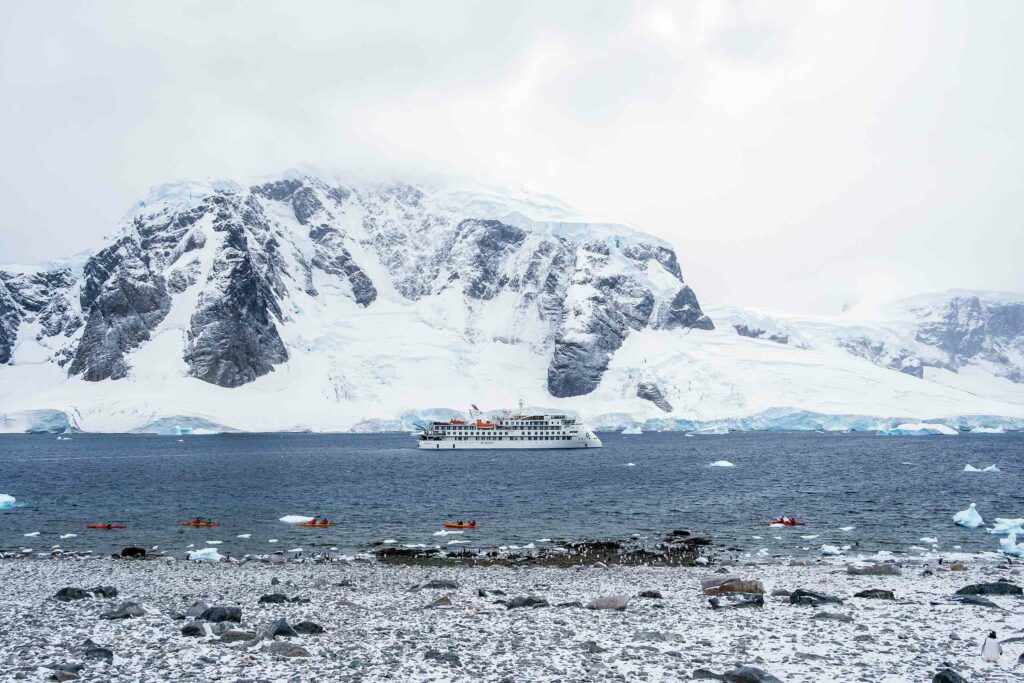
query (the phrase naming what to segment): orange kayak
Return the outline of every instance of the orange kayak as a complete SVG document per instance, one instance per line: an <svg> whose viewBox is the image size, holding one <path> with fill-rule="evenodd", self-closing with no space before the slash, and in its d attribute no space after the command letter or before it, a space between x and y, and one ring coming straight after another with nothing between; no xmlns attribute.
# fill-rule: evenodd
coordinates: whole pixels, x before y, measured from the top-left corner
<svg viewBox="0 0 1024 683"><path fill-rule="evenodd" d="M301 527L331 527L335 526L335 523L320 523L307 522L301 523L295 525Z"/></svg>
<svg viewBox="0 0 1024 683"><path fill-rule="evenodd" d="M455 529L474 529L479 528L483 525L478 524L456 523L443 523L444 528Z"/></svg>
<svg viewBox="0 0 1024 683"><path fill-rule="evenodd" d="M216 527L221 525L215 522L196 522L186 522L180 523L180 526L191 527Z"/></svg>

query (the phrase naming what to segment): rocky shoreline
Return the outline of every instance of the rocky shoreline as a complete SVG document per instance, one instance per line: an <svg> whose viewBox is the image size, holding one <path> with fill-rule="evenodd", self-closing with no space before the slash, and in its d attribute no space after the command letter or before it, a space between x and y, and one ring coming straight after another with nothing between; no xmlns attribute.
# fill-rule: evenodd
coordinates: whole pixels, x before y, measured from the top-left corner
<svg viewBox="0 0 1024 683"><path fill-rule="evenodd" d="M1024 677L1024 664L1015 665L1024 647L1024 578L1021 565L969 563L847 565L837 562L738 565L727 559L718 566L634 566L597 561L573 567L493 565L426 566L365 561L280 561L190 562L168 558L128 559L65 556L57 559L1 559L0 680L159 681L381 680L426 681L725 680L742 682L852 680L877 681L927 681L948 668L939 680L1006 681ZM982 638L994 629L1005 642L1003 660L993 665L978 657Z"/></svg>

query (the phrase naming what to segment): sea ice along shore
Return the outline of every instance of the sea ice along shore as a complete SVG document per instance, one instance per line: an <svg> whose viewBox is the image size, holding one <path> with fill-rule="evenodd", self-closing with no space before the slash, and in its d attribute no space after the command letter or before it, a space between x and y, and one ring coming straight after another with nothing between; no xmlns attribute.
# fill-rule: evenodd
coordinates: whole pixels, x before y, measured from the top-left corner
<svg viewBox="0 0 1024 683"><path fill-rule="evenodd" d="M786 682L845 680L929 681L940 670L949 667L969 680L1013 680L1024 633L1021 564L885 564L866 570L831 562L678 568L639 566L553 568L396 566L371 563L251 562L210 564L183 561L67 558L0 561L0 610L5 615L0 651L5 677L37 680L71 671L85 681L306 680L498 681L615 680L676 681L751 665ZM998 665L981 661L980 642L993 629L1006 643ZM706 595L701 586L730 576L740 577L742 590L765 593ZM623 605L625 610L585 608L587 604Z"/></svg>

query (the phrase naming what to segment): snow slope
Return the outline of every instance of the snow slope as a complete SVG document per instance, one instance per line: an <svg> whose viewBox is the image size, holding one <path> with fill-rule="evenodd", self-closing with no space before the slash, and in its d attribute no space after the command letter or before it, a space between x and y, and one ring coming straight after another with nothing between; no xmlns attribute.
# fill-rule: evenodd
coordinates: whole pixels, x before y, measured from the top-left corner
<svg viewBox="0 0 1024 683"><path fill-rule="evenodd" d="M158 188L131 210L105 244L78 268L0 270L0 356L0 431L150 431L168 433L223 429L254 431L411 429L416 421L454 415L472 402L488 410L513 406L521 398L530 406L580 414L597 427L660 429L883 429L905 422L942 421L953 427L1023 428L1024 424L1024 312L1024 296L955 292L902 302L876 316L813 318L701 305L683 279L672 247L633 228L583 219L555 198L489 188L434 188L354 182L290 172L246 188L234 183L180 183Z"/></svg>

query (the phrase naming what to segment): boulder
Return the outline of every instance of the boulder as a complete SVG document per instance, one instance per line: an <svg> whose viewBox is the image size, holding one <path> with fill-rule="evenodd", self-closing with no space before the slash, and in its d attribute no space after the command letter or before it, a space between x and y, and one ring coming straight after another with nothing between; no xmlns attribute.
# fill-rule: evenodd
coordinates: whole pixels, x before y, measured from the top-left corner
<svg viewBox="0 0 1024 683"><path fill-rule="evenodd" d="M771 597L784 597L788 598L791 594L791 592L787 590L783 589L776 589L771 592Z"/></svg>
<svg viewBox="0 0 1024 683"><path fill-rule="evenodd" d="M968 681L957 672L949 668L944 668L937 672L933 678L931 683L968 683Z"/></svg>
<svg viewBox="0 0 1024 683"><path fill-rule="evenodd" d="M131 617L140 617L145 615L146 611L139 601L125 600L119 603L115 609L119 612L127 613Z"/></svg>
<svg viewBox="0 0 1024 683"><path fill-rule="evenodd" d="M296 644L284 641L272 641L266 646L266 651L281 656L294 658L297 657L310 657L311 655L308 650Z"/></svg>
<svg viewBox="0 0 1024 683"><path fill-rule="evenodd" d="M295 637L299 634L290 626L285 618L280 618L270 623L270 624L265 630L268 635L272 637L282 636L291 637Z"/></svg>
<svg viewBox="0 0 1024 683"><path fill-rule="evenodd" d="M289 599L284 594L278 593L274 593L261 596L258 600L259 604L280 604L289 602Z"/></svg>
<svg viewBox="0 0 1024 683"><path fill-rule="evenodd" d="M857 598L876 599L895 600L895 596L893 591L880 589L869 589L858 592L853 596Z"/></svg>
<svg viewBox="0 0 1024 683"><path fill-rule="evenodd" d="M877 564L859 565L847 565L847 573L851 575L884 576L893 576L902 574L899 565L888 563L875 563Z"/></svg>
<svg viewBox="0 0 1024 683"><path fill-rule="evenodd" d="M510 609L530 607L530 608L545 607L549 606L548 602L545 598L533 595L528 595L526 596L519 596L511 599L506 602L506 607Z"/></svg>
<svg viewBox="0 0 1024 683"><path fill-rule="evenodd" d="M728 683L783 683L780 679L756 667L742 666L724 673L722 680Z"/></svg>
<svg viewBox="0 0 1024 683"><path fill-rule="evenodd" d="M843 604L843 600L840 598L802 589L798 589L791 594L789 600L790 604L804 606L819 606L827 604Z"/></svg>
<svg viewBox="0 0 1024 683"><path fill-rule="evenodd" d="M969 585L956 591L956 595L1020 595L1024 594L1024 589L1007 581L993 582Z"/></svg>
<svg viewBox="0 0 1024 683"><path fill-rule="evenodd" d="M220 639L223 642L227 642L250 641L256 638L256 634L252 632L235 629L229 629L221 634Z"/></svg>
<svg viewBox="0 0 1024 683"><path fill-rule="evenodd" d="M303 621L294 625L293 628L297 633L304 635L317 635L325 632L325 629L320 625L311 621Z"/></svg>
<svg viewBox="0 0 1024 683"><path fill-rule="evenodd" d="M716 580L721 577L716 577L713 579L706 579L702 581L702 590L705 595L710 596L717 595L721 593L754 593L763 595L765 591L762 583L758 581L743 580L736 577L727 576L722 580Z"/></svg>
<svg viewBox="0 0 1024 683"><path fill-rule="evenodd" d="M87 598L91 596L90 592L80 588L72 587L66 587L57 591L53 597L59 601L68 602Z"/></svg>
<svg viewBox="0 0 1024 683"><path fill-rule="evenodd" d="M181 635L188 637L206 637L206 631L205 626L202 622L191 621L182 626L181 631Z"/></svg>
<svg viewBox="0 0 1024 683"><path fill-rule="evenodd" d="M506 592L502 590L498 589L489 589L479 588L477 592L478 597L486 598L492 596L505 596Z"/></svg>
<svg viewBox="0 0 1024 683"><path fill-rule="evenodd" d="M733 592L727 592L712 596L708 599L711 609L756 607L764 607L764 598L762 594L755 593Z"/></svg>
<svg viewBox="0 0 1024 683"><path fill-rule="evenodd" d="M659 599L663 599L663 595L659 591L655 590L647 590L640 593L639 596L640 598Z"/></svg>
<svg viewBox="0 0 1024 683"><path fill-rule="evenodd" d="M57 671L53 671L47 678L47 680L61 682L78 680L79 676L78 673L67 671L59 670Z"/></svg>
<svg viewBox="0 0 1024 683"><path fill-rule="evenodd" d="M969 605L980 606L996 609L1002 609L1001 607L985 597L978 595L955 595L952 599L956 602Z"/></svg>
<svg viewBox="0 0 1024 683"><path fill-rule="evenodd" d="M123 548L120 554L121 558L146 558L146 549L142 547L131 546Z"/></svg>
<svg viewBox="0 0 1024 683"><path fill-rule="evenodd" d="M210 622L231 621L237 623L242 622L242 612L240 607L234 606L214 606L206 609L200 616L202 620Z"/></svg>
<svg viewBox="0 0 1024 683"><path fill-rule="evenodd" d="M587 609L600 610L608 610L625 611L630 600L630 596L625 594L611 594L613 595L599 596L589 601L586 605Z"/></svg>
<svg viewBox="0 0 1024 683"><path fill-rule="evenodd" d="M113 662L114 652L109 648L100 646L90 639L86 639L83 644L83 655L85 659L105 661L109 664Z"/></svg>
<svg viewBox="0 0 1024 683"><path fill-rule="evenodd" d="M195 602L185 613L185 617L201 617L206 610L210 608L210 605L204 601L200 600Z"/></svg>
<svg viewBox="0 0 1024 683"><path fill-rule="evenodd" d="M118 596L118 591L115 587L109 586L97 586L89 589L89 592L96 596L104 598L111 599Z"/></svg>

